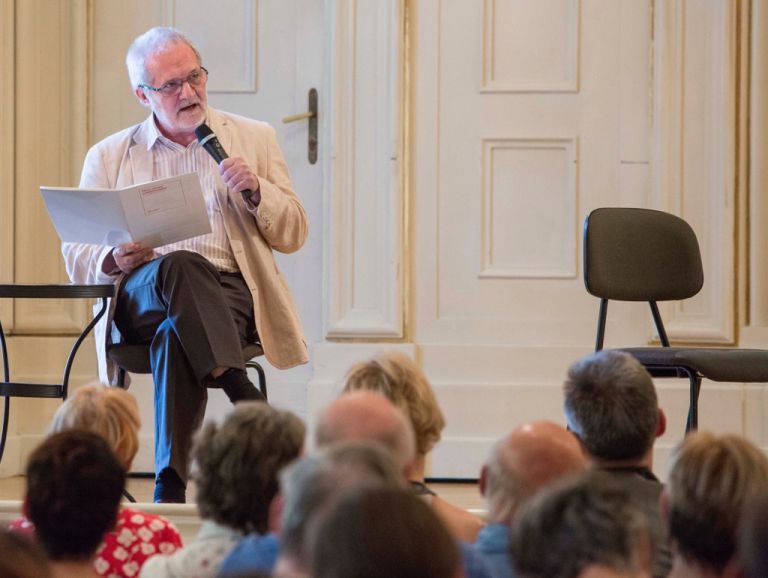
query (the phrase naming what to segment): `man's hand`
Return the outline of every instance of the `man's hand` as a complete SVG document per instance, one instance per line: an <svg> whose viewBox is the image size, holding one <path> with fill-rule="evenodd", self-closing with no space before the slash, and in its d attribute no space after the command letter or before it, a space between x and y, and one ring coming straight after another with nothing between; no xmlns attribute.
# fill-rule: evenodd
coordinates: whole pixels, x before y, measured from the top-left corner
<svg viewBox="0 0 768 578"><path fill-rule="evenodd" d="M219 172L228 187L235 192L241 192L245 190L249 190L253 192L250 200L254 205L258 205L260 201L259 181L255 173L245 161L240 157L230 157L223 160L219 165Z"/></svg>
<svg viewBox="0 0 768 578"><path fill-rule="evenodd" d="M116 268L125 273L129 273L141 265L154 259L155 254L153 249L144 247L139 243L127 243L115 247L110 254L104 261L102 269L107 273L114 271Z"/></svg>

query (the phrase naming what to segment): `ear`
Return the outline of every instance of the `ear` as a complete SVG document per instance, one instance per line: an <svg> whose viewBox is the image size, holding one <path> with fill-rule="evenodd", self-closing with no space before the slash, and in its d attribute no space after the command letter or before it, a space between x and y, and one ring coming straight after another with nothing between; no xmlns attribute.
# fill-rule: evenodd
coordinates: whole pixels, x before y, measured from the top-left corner
<svg viewBox="0 0 768 578"><path fill-rule="evenodd" d="M486 497L487 479L487 466L483 465L481 469L480 474L478 485L481 496Z"/></svg>
<svg viewBox="0 0 768 578"><path fill-rule="evenodd" d="M667 422L666 416L662 408L658 408L659 415L656 433L656 438L659 438L666 432Z"/></svg>
<svg viewBox="0 0 768 578"><path fill-rule="evenodd" d="M144 90L144 89L138 87L134 89L134 93L141 104L146 107L151 107L151 103L148 98Z"/></svg>
<svg viewBox="0 0 768 578"><path fill-rule="evenodd" d="M280 535L281 529L282 515L284 507L284 498L281 492L278 491L270 503L268 515L268 523L269 531Z"/></svg>

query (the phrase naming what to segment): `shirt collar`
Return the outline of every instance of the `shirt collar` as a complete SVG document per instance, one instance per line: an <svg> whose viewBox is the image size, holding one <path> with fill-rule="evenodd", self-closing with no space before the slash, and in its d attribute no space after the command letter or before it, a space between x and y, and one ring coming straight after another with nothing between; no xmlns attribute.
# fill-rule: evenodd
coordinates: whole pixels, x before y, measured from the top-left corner
<svg viewBox="0 0 768 578"><path fill-rule="evenodd" d="M170 140L161 133L157 125L157 121L153 112L148 119L147 124L147 151L150 151L155 145L159 141L167 147L176 150L182 150L190 147L184 147L181 145ZM189 146L191 147L197 145L197 141L193 141Z"/></svg>

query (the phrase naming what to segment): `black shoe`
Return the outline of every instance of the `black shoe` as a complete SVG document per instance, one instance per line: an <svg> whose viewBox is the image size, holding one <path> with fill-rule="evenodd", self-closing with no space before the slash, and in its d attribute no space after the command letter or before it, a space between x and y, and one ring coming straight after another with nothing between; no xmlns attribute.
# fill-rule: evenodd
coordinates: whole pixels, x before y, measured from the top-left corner
<svg viewBox="0 0 768 578"><path fill-rule="evenodd" d="M154 494L154 503L186 503L186 490L185 485L175 470L171 468L164 468L156 478Z"/></svg>
<svg viewBox="0 0 768 578"><path fill-rule="evenodd" d="M215 385L222 388L230 400L233 404L242 400L267 401L261 392L249 379L246 372L240 369L229 369L213 381Z"/></svg>

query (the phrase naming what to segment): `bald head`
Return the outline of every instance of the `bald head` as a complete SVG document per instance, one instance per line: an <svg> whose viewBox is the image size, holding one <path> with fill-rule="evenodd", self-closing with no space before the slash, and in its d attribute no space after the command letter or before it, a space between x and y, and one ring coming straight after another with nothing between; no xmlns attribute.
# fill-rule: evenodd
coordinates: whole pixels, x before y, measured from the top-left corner
<svg viewBox="0 0 768 578"><path fill-rule="evenodd" d="M495 445L483 470L481 478L481 488L486 499L489 517L492 522L507 523L512 519L517 508L545 486L567 475L587 469L587 461L576 437L559 424L547 421L537 421L518 427Z"/></svg>
<svg viewBox="0 0 768 578"><path fill-rule="evenodd" d="M391 451L404 474L408 473L415 459L415 443L414 434L410 423L403 413L381 394L369 391L357 391L341 395L320 414L315 433L315 444L318 448L345 441L373 441L381 444Z"/></svg>

